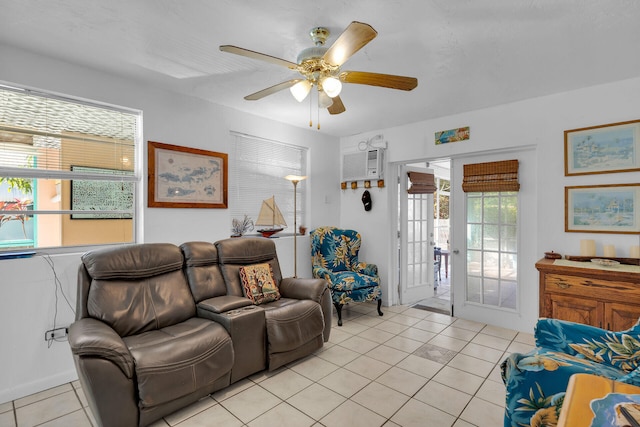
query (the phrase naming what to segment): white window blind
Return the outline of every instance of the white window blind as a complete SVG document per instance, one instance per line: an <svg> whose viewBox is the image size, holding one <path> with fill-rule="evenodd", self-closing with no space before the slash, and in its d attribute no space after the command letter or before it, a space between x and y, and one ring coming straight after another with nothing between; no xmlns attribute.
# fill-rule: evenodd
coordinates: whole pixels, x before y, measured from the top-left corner
<svg viewBox="0 0 640 427"><path fill-rule="evenodd" d="M231 218L243 219L245 214L255 221L259 213L262 201L273 196L285 219L288 227L281 233L293 233L294 199L294 185L283 177L290 175L302 176L306 175L307 152L306 148L237 133L233 133L234 141L230 161L231 165L230 176L229 205ZM297 225L304 225L306 200L306 179L297 184Z"/></svg>
<svg viewBox="0 0 640 427"><path fill-rule="evenodd" d="M0 228L0 248L75 246L79 245L127 242L134 241L135 193L139 178L136 174L136 148L138 144L141 118L140 112L101 105L45 93L0 85L0 189L6 188L0 196L0 214L9 219Z"/></svg>

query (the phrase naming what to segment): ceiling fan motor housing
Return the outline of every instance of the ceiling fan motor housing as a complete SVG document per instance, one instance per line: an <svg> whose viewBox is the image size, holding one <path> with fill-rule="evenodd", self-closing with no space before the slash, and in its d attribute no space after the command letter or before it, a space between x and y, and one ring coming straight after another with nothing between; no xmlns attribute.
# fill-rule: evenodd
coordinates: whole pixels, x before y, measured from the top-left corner
<svg viewBox="0 0 640 427"><path fill-rule="evenodd" d="M320 46L324 45L326 41L330 34L329 30L324 27L315 27L310 30L309 34L311 38L316 46Z"/></svg>

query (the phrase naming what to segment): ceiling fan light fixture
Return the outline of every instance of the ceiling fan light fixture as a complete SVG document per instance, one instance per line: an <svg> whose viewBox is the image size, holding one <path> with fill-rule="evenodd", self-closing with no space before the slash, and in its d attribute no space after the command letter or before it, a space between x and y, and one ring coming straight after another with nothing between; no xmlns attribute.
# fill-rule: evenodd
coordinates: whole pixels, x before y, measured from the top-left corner
<svg viewBox="0 0 640 427"><path fill-rule="evenodd" d="M337 78L333 77L327 77L322 80L322 87L324 91L330 98L334 98L340 94L342 87L342 83Z"/></svg>
<svg viewBox="0 0 640 427"><path fill-rule="evenodd" d="M333 104L333 100L326 92L322 90L318 92L318 104L319 108L327 108L331 106Z"/></svg>
<svg viewBox="0 0 640 427"><path fill-rule="evenodd" d="M290 91L293 96L298 102L302 102L306 98L310 91L312 86L311 82L307 80L303 80L290 87Z"/></svg>

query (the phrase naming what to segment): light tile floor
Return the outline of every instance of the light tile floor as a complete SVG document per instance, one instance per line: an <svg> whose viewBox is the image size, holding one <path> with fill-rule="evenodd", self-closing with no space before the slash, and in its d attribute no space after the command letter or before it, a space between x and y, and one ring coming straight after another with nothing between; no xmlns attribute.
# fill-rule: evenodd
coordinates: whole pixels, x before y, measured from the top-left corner
<svg viewBox="0 0 640 427"><path fill-rule="evenodd" d="M373 304L349 304L343 310L344 327L337 327L334 320L330 341L315 354L272 372L261 372L241 381L155 423L153 427L239 426L260 427L342 426L357 427L387 426L492 427L502 425L505 393L499 372L499 364L510 352L523 352L533 348L533 335L518 332L404 306L384 307L384 317L379 317ZM76 381L0 405L0 426L92 427L96 426L79 382Z"/></svg>

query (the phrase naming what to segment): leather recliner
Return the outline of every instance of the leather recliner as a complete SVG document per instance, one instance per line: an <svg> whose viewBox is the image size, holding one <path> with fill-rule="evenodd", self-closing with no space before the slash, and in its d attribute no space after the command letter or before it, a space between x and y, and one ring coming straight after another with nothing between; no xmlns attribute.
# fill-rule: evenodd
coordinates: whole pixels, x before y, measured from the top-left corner
<svg viewBox="0 0 640 427"><path fill-rule="evenodd" d="M213 244L206 242L189 242L180 246L185 256L187 276L197 304L198 315L219 322L224 325L232 336L236 357L232 373L232 382L265 368L272 370L292 361L305 356L320 348L329 339L331 327L331 295L325 280L304 278L282 278L275 246L272 240L261 238L234 238L219 241ZM281 299L256 306L244 295L239 270L243 266L265 263L270 265L281 295Z"/></svg>
<svg viewBox="0 0 640 427"><path fill-rule="evenodd" d="M329 338L331 326L331 298L327 283L322 279L282 278L274 243L267 239L241 238L215 242L189 242L178 247L171 244L138 244L89 252L84 255L78 271L78 290L76 320L69 328L69 341L78 375L97 423L102 427L143 427L219 389L266 368L272 370L311 353L321 347ZM241 268L267 263L280 293L281 299L256 305L244 294L240 274Z"/></svg>
<svg viewBox="0 0 640 427"><path fill-rule="evenodd" d="M231 338L222 325L208 319L197 317L195 304L183 270L183 257L179 247L169 244L140 244L90 252L83 255L78 274L78 291L76 321L70 326L69 341L77 370L90 407L99 425L104 427L145 426L217 390L229 385L234 356Z"/></svg>

